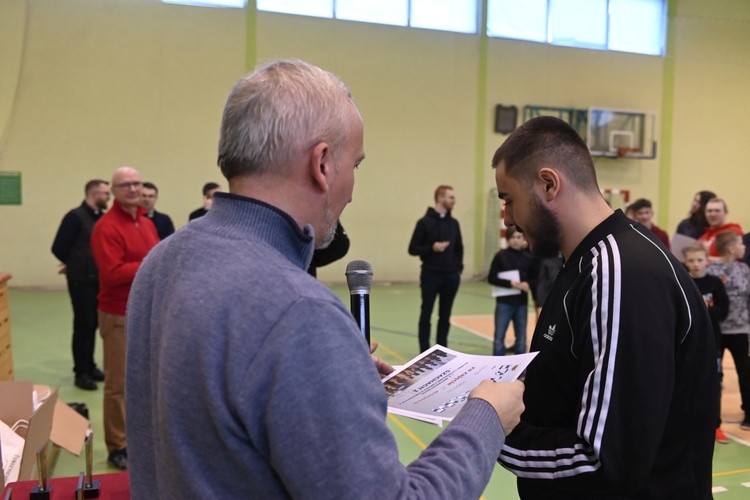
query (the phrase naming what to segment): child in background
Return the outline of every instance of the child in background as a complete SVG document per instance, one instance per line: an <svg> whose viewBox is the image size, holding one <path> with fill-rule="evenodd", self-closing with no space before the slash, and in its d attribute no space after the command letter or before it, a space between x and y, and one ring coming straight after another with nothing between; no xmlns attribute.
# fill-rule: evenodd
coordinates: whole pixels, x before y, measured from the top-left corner
<svg viewBox="0 0 750 500"><path fill-rule="evenodd" d="M495 329L493 347L493 355L505 355L506 349L504 342L506 332L509 324L512 319L516 337L515 346L513 350L515 354L525 353L527 348L526 341L526 334L528 315L529 274L532 266L532 256L527 247L527 243L523 234L511 227L506 232L509 248L500 250L493 259L489 273L488 282L496 286L520 290L520 293L516 294L496 297L495 320ZM500 272L518 270L520 279L517 281L498 278Z"/></svg>
<svg viewBox="0 0 750 500"><path fill-rule="evenodd" d="M709 312L715 338L717 358L717 370L721 375L722 341L722 335L720 327L720 322L725 320L729 311L729 299L721 279L707 273L709 262L707 248L701 243L697 242L692 245L683 249L684 263L703 297ZM728 445L729 441L720 426L721 422L720 415L717 415L716 442ZM722 398L720 389L717 397Z"/></svg>
<svg viewBox="0 0 750 500"><path fill-rule="evenodd" d="M718 260L710 263L707 270L709 274L719 277L723 283L729 298L729 313L725 320L720 323L722 344L722 356L724 349L728 349L732 355L735 363L739 385L744 416L739 428L750 431L750 365L748 337L750 333L750 315L748 309L748 300L750 296L750 268L744 263L738 260L743 258L745 248L741 236L732 231L726 231L718 234L715 241L716 248L720 255Z"/></svg>

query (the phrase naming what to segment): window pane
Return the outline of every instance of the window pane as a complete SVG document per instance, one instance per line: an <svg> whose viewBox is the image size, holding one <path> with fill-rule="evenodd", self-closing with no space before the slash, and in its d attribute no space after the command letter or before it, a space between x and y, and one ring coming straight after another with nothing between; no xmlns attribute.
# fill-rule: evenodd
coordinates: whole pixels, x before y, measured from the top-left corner
<svg viewBox="0 0 750 500"><path fill-rule="evenodd" d="M188 5L216 7L230 7L241 8L245 7L245 0L161 0L165 3Z"/></svg>
<svg viewBox="0 0 750 500"><path fill-rule="evenodd" d="M488 0L488 10L487 35L495 37L502 37L542 42L547 42L547 0Z"/></svg>
<svg viewBox="0 0 750 500"><path fill-rule="evenodd" d="M407 17L408 11L407 4L407 0L336 0L335 18L341 19L394 25L407 26Z"/></svg>
<svg viewBox="0 0 750 500"><path fill-rule="evenodd" d="M410 26L416 27L467 33L476 33L478 13L476 0L411 0Z"/></svg>
<svg viewBox="0 0 750 500"><path fill-rule="evenodd" d="M550 35L550 43L561 45L606 49L607 5L607 0L550 0L550 13L549 17Z"/></svg>
<svg viewBox="0 0 750 500"><path fill-rule="evenodd" d="M663 55L665 50L666 24L666 3L662 0L610 0L609 49L653 55Z"/></svg>
<svg viewBox="0 0 750 500"><path fill-rule="evenodd" d="M257 0L257 9L259 10L311 16L333 18L333 13L332 0Z"/></svg>

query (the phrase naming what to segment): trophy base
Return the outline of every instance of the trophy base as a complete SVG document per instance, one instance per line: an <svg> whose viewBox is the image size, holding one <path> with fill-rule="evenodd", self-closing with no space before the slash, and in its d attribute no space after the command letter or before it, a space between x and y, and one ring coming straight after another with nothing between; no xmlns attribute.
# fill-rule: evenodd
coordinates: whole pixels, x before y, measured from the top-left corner
<svg viewBox="0 0 750 500"><path fill-rule="evenodd" d="M76 490L78 498L98 498L100 495L100 480L92 480L90 484L86 484L84 480L84 474L82 471L79 476L78 482Z"/></svg>
<svg viewBox="0 0 750 500"><path fill-rule="evenodd" d="M45 490L41 490L37 484L30 490L30 500L51 500L51 493L53 488L52 485L48 485Z"/></svg>

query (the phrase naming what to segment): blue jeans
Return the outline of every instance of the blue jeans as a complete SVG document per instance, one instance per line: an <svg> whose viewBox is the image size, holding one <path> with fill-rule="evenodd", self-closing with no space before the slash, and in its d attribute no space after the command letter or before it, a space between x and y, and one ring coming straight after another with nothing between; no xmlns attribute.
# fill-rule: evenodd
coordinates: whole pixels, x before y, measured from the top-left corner
<svg viewBox="0 0 750 500"><path fill-rule="evenodd" d="M506 355L506 350L504 342L507 329L512 319L516 336L516 340L514 350L515 354L526 353L526 333L528 317L528 304L514 305L501 302L496 302L495 317L495 330L493 346L493 355L498 356Z"/></svg>

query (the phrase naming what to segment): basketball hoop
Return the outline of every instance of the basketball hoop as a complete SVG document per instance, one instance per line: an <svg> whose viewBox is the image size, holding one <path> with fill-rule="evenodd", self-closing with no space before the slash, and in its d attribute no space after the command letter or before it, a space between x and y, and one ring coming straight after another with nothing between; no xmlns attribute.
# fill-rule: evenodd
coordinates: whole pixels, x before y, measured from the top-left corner
<svg viewBox="0 0 750 500"><path fill-rule="evenodd" d="M642 149L640 148L635 148L624 147L620 148L617 148L617 157L619 158L628 157L632 155L630 154L637 153L642 153Z"/></svg>

